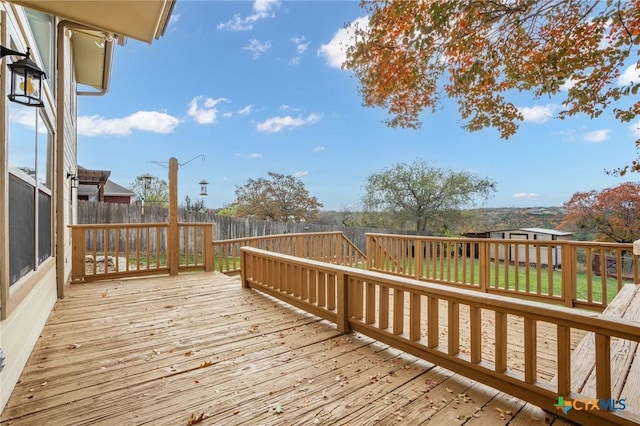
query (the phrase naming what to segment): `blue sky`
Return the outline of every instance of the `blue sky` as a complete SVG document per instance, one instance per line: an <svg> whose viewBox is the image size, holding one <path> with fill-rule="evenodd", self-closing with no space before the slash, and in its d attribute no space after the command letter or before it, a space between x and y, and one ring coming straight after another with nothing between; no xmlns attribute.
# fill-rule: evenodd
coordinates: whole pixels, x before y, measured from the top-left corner
<svg viewBox="0 0 640 426"><path fill-rule="evenodd" d="M471 133L462 130L455 103L445 100L437 113L424 112L420 130L392 129L381 123L387 116L384 110L362 107L357 80L349 71L340 70L342 44L346 43L344 25L366 16L356 1L177 1L166 35L150 45L131 40L115 50L110 90L104 97L80 97L78 103L78 163L86 168L111 170L111 180L126 187L139 175L147 173L166 179L167 169L154 162L165 162L175 156L180 164L202 154L205 160L198 158L179 168L179 203L187 196L198 201L200 179L209 181L209 195L203 199L209 208L225 207L234 200L236 186L243 186L250 178L266 177L269 171L298 176L326 210L358 209L366 176L399 162L411 162L418 158L438 167L470 171L497 181L497 193L483 205L489 207L561 206L577 191L596 190L639 179L635 173L622 178L607 176L603 170L627 165L636 155L633 142L639 136L640 121L624 125L617 122L610 110L594 121L582 116L561 121L552 117L561 99L535 99L528 94L518 94L514 101L526 117L517 134L505 142L494 129Z"/></svg>

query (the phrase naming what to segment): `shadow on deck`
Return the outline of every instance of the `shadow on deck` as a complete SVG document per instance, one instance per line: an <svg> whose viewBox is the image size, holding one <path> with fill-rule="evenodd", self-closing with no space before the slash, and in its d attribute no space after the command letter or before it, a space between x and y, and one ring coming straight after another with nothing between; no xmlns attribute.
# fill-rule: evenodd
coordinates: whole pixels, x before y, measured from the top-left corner
<svg viewBox="0 0 640 426"><path fill-rule="evenodd" d="M355 333L342 336L333 325L254 290L241 288L240 281L215 272L167 277L120 280L70 285L65 299L59 300L1 417L1 424L22 425L56 424L93 425L103 424L230 425L307 424L311 425L424 424L512 425L545 424L544 414L510 396ZM571 424L562 419L546 419L557 424ZM553 365L548 374L555 374Z"/></svg>

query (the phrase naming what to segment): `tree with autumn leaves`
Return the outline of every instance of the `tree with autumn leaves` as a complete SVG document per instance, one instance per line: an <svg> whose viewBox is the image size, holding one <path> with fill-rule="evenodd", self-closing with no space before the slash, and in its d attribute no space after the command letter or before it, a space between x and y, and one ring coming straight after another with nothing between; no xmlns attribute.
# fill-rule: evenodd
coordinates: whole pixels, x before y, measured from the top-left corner
<svg viewBox="0 0 640 426"><path fill-rule="evenodd" d="M566 214L560 227L579 230L592 230L597 232L597 239L601 241L608 241L622 243L629 243L640 238L640 183L627 182L611 188L607 188L600 191L576 192L564 206Z"/></svg>
<svg viewBox="0 0 640 426"><path fill-rule="evenodd" d="M417 1L395 0L365 0L360 4L368 13L368 24L354 30L355 44L348 48L343 67L352 70L359 79L365 106L386 108L391 116L386 122L391 126L418 128L421 124L419 116L423 110L436 110L442 97L447 96L457 101L465 129L474 131L489 127L497 128L502 138L513 136L523 118L522 112L508 99L512 92L530 92L534 97L563 96L559 119L582 113L594 119L610 108L621 123L628 123L640 116L639 79L620 85L618 79L626 69L639 67L638 55L640 43L640 0L477 0ZM618 170L623 175L627 170L640 171L640 157Z"/></svg>
<svg viewBox="0 0 640 426"><path fill-rule="evenodd" d="M292 221L296 222L311 221L315 219L322 205L316 198L310 195L301 180L291 175L285 175L273 172L268 172L268 178L249 179L245 185L236 187L236 198L232 206L237 216L242 217L246 216L264 220L270 220L286 222Z"/></svg>

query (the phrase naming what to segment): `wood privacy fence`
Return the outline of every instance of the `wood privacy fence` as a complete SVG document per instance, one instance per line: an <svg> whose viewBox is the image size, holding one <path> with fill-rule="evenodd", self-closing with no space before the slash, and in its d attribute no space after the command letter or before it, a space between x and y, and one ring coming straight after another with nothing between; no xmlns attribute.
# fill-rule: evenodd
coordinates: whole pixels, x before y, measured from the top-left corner
<svg viewBox="0 0 640 426"><path fill-rule="evenodd" d="M371 232L391 234L399 233L406 234L413 234L412 232L361 227L350 227L307 223L279 222L216 215L213 211L201 212L188 211L184 208L178 208L178 221L184 223L214 223L213 239L217 241L233 239L259 237L270 235L340 231L361 250L365 251L365 233ZM78 200L77 218L79 224L91 224L132 223L136 224L149 223L166 223L168 219L168 210L164 207L146 205L142 216L140 206L132 205L96 202L83 200Z"/></svg>
<svg viewBox="0 0 640 426"><path fill-rule="evenodd" d="M566 241L528 240L508 240L479 238L471 239L407 236L369 233L367 237L367 269L376 271L477 290L487 293L507 295L560 304L567 306L603 310L625 283L640 283L639 273L640 267L639 256L632 254L632 244Z"/></svg>
<svg viewBox="0 0 640 426"><path fill-rule="evenodd" d="M308 312L335 323L341 333L353 330L541 407L552 410L562 396L570 400L581 399L611 401L612 395L611 385L612 369L610 346L613 338L636 345L640 340L640 324L625 320L613 319L551 305L421 281L415 279L319 262L247 247L241 248L242 286L256 288ZM582 356L595 360L595 395L584 395L573 385L571 376L572 364L570 337L573 329L594 333L596 345L590 346L590 353ZM557 376L555 383L538 380L537 328L542 323L555 325L557 346L555 357ZM607 410L574 410L555 412L583 424L606 424L635 425L640 423L640 416L627 411ZM511 367L506 352L512 338L523 344L524 373ZM485 356L482 350L483 339L491 338L484 333L486 324L483 313L488 315L493 324L495 349ZM470 323L470 341L460 338L460 324ZM439 310L446 310L446 323L440 323ZM514 319L523 326L517 330Z"/></svg>

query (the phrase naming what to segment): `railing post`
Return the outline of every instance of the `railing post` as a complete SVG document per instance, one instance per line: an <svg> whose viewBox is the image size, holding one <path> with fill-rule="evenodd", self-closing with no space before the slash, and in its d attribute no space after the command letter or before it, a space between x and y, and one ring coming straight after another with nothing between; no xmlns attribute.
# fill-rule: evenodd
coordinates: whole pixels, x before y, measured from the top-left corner
<svg viewBox="0 0 640 426"><path fill-rule="evenodd" d="M366 258L367 270L372 270L373 255L372 251L373 247L372 236L368 234L365 234L365 238L366 246L365 245L366 254L365 252Z"/></svg>
<svg viewBox="0 0 640 426"><path fill-rule="evenodd" d="M349 319L349 284L348 286L349 276L343 272L339 272L336 274L337 286L337 316L336 320L337 330L342 333L345 334L351 331Z"/></svg>
<svg viewBox="0 0 640 426"><path fill-rule="evenodd" d="M561 246L561 264L562 294L564 301L564 306L573 308L576 296L576 287L575 264L577 256L576 255L576 247L570 243L568 243Z"/></svg>
<svg viewBox="0 0 640 426"><path fill-rule="evenodd" d="M177 178L178 166L177 159L172 157L169 161L169 209L168 238L168 245L167 249L168 253L169 275L178 275L180 249L179 244L178 210L177 189Z"/></svg>
<svg viewBox="0 0 640 426"><path fill-rule="evenodd" d="M204 268L205 272L209 272L214 270L214 258L213 235L213 224L209 225L204 225L203 236L204 240L203 242L203 246L204 254L203 252Z"/></svg>
<svg viewBox="0 0 640 426"><path fill-rule="evenodd" d="M72 281L83 281L86 273L85 268L85 257L86 243L83 228L74 226L71 231L72 253Z"/></svg>
<svg viewBox="0 0 640 426"><path fill-rule="evenodd" d="M249 267L248 255L247 255L246 251L241 248L240 251L240 274L241 284L242 288L250 288L249 284L247 281L247 270Z"/></svg>
<svg viewBox="0 0 640 426"><path fill-rule="evenodd" d="M416 239L413 246L414 268L414 272L416 280L421 280L422 276L423 263L423 259L422 252L423 254L422 245L422 240Z"/></svg>

